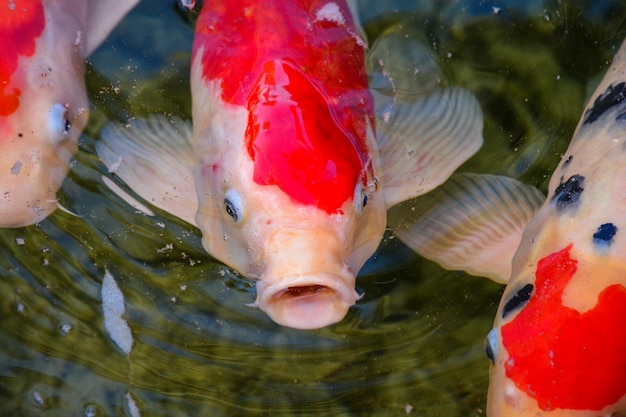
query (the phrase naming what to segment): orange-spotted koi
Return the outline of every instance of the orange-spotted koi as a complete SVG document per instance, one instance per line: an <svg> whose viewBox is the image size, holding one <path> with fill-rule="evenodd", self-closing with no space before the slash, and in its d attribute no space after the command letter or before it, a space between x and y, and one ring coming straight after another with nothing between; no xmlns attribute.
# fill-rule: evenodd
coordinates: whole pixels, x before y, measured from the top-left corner
<svg viewBox="0 0 626 417"><path fill-rule="evenodd" d="M107 167L147 201L201 228L204 246L210 254L258 283L255 304L279 324L308 330L341 321L360 296L355 289L356 274L378 246L385 232L387 208L435 188L482 145L482 112L472 94L460 88L419 88L402 97L402 88L414 85L417 72L420 86L433 85L432 65L419 45L408 55L402 49L407 40L391 33L378 39L367 57L367 44L357 18L355 3L343 0L271 1L233 0L205 2L198 20L192 56L191 76L193 129L180 120L156 118L132 121L130 129L113 124L104 131L97 151ZM377 82L374 89L368 77Z"/></svg>
<svg viewBox="0 0 626 417"><path fill-rule="evenodd" d="M56 193L68 172L70 160L76 151L78 137L87 122L89 107L83 76L84 59L96 48L115 25L138 0L11 0L0 3L0 37L2 41L0 62L0 227L20 227L41 221L57 207Z"/></svg>

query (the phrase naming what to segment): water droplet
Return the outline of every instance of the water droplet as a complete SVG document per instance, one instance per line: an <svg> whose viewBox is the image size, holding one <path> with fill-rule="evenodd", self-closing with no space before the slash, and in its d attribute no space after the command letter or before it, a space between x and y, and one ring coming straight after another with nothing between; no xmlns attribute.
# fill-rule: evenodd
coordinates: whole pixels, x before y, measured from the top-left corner
<svg viewBox="0 0 626 417"><path fill-rule="evenodd" d="M133 417L140 417L139 409L136 403L130 393L126 393L126 398L128 406L129 414Z"/></svg>
<svg viewBox="0 0 626 417"><path fill-rule="evenodd" d="M72 329L72 325L68 323L62 323L60 326L60 330L61 332L64 336L68 334Z"/></svg>
<svg viewBox="0 0 626 417"><path fill-rule="evenodd" d="M34 400L36 404L43 407L45 403L45 399L41 393L38 391L36 390L32 392L33 401Z"/></svg>
<svg viewBox="0 0 626 417"><path fill-rule="evenodd" d="M88 403L83 406L82 414L80 414L84 417L97 417L104 416L104 413L101 406L92 403Z"/></svg>

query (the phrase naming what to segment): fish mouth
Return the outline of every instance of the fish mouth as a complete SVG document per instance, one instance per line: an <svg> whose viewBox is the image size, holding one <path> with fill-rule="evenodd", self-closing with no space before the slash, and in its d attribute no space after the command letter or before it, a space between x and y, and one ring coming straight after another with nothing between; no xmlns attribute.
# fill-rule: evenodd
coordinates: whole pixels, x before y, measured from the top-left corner
<svg viewBox="0 0 626 417"><path fill-rule="evenodd" d="M339 322L344 318L350 308L360 297L354 288L355 278L329 274L320 274L312 276L286 277L268 285L261 279L257 284L257 298L254 304L267 314L272 320L281 325L298 329L318 329Z"/></svg>

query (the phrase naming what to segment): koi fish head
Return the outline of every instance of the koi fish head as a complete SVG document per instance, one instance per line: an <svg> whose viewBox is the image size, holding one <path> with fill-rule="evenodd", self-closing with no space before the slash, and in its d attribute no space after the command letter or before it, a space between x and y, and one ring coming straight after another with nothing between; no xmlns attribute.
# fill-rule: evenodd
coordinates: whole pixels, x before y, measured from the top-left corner
<svg viewBox="0 0 626 417"><path fill-rule="evenodd" d="M200 228L206 251L243 275L256 281L257 295L255 303L279 324L302 329L318 328L340 321L359 297L355 289L355 276L375 250L384 234L387 208L435 189L482 144L482 114L477 101L468 91L457 88L428 91L436 82L412 82L418 72L430 80L440 79L421 46L414 55L401 45L406 36L375 43L369 59L379 87L370 92L365 56L367 43L359 24L354 1L313 0L304 2L231 0L205 2L197 22L192 54L191 81L193 126L172 116L133 120L131 128L108 124L97 147L101 160L141 197L160 208ZM113 191L132 204L134 199L122 190ZM399 100L399 91L420 91Z"/></svg>
<svg viewBox="0 0 626 417"><path fill-rule="evenodd" d="M256 280L257 297L254 305L264 311L278 324L296 328L320 328L337 322L344 318L348 310L360 297L355 290L356 274L376 248L384 230L384 213L372 203L365 207L351 199L343 207L345 213L330 215L316 207L303 207L292 201L279 190L263 192L257 187L247 187L244 181L231 181L228 187L213 193L213 198L202 200L197 220L203 232L203 244L212 255L252 279Z"/></svg>
<svg viewBox="0 0 626 417"><path fill-rule="evenodd" d="M22 1L14 8L3 6L0 10L0 35L4 39L2 57L0 61L0 168L0 183L2 187L0 198L0 227L17 227L35 223L43 219L57 207L56 194L68 170L70 159L76 151L78 137L85 125L88 114L88 105L83 78L83 56L80 43L59 35L59 28L46 20L46 12L40 1ZM55 25L69 24L65 18L63 22L55 21Z"/></svg>
<svg viewBox="0 0 626 417"><path fill-rule="evenodd" d="M195 221L203 232L203 243L208 252L248 277L257 280L257 298L255 304L279 324L297 328L318 328L340 321L359 297L355 290L355 275L375 250L383 234L386 221L386 206L375 174L376 150L367 112L359 112L359 121L351 115L341 122L326 98L305 75L287 62L273 61L267 64L261 74L246 107L223 103L216 107L205 127L194 126L197 133L212 140L195 140L204 159L196 167L195 182L199 197L199 208ZM193 120L207 120L196 115ZM360 108L351 103L349 109Z"/></svg>

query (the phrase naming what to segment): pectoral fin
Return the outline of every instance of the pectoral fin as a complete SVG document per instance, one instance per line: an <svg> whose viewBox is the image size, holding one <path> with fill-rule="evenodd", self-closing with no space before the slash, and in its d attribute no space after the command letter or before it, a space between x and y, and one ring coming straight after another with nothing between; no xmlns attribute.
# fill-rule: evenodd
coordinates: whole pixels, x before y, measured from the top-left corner
<svg viewBox="0 0 626 417"><path fill-rule="evenodd" d="M406 31L402 26L396 26L387 31L377 39L368 58L370 85L375 102L377 140L381 157L382 184L388 208L402 201L427 193L444 182L455 170L481 147L483 141L482 137L483 119L480 105L470 92L461 88L441 88L442 74L435 55L416 35Z"/></svg>
<svg viewBox="0 0 626 417"><path fill-rule="evenodd" d="M394 207L388 213L389 225L401 240L421 255L438 263L447 269L463 270L473 275L488 277L498 282L507 282L510 277L512 258L519 245L523 230L546 198L540 191L511 178L493 175L467 174L453 174L446 183L430 193Z"/></svg>
<svg viewBox="0 0 626 417"><path fill-rule="evenodd" d="M436 90L418 98L414 102L394 104L388 100L377 107L377 132L382 164L382 181L385 197L388 207L431 191L442 183L464 162L477 152L483 143L482 132L483 124L482 111L477 101L469 91L461 88L447 88L442 90Z"/></svg>
<svg viewBox="0 0 626 417"><path fill-rule="evenodd" d="M116 123L107 124L101 134L101 140L97 145L97 152L99 157L111 172L117 175L136 193L153 205L174 215L194 225L198 205L193 172L194 157L191 142L192 132L191 123L175 118L166 118L162 116L152 116L146 119L136 119L128 128ZM125 195L119 195L126 200Z"/></svg>

